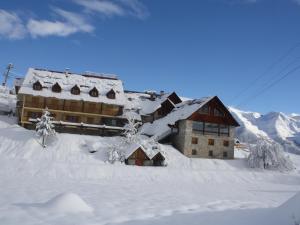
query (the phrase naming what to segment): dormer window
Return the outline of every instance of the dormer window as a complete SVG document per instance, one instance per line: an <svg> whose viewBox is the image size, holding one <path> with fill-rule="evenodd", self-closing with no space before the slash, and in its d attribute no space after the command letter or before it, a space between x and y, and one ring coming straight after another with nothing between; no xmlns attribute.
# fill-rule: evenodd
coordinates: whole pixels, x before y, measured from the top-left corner
<svg viewBox="0 0 300 225"><path fill-rule="evenodd" d="M98 97L99 96L99 92L98 92L97 88L93 87L95 88L91 89L89 93L91 97Z"/></svg>
<svg viewBox="0 0 300 225"><path fill-rule="evenodd" d="M55 83L52 87L52 91L58 93L60 93L62 89L61 88L59 84L57 83Z"/></svg>
<svg viewBox="0 0 300 225"><path fill-rule="evenodd" d="M33 89L35 90L39 90L37 91L42 90L42 86L40 82L38 81L36 81L33 85Z"/></svg>
<svg viewBox="0 0 300 225"><path fill-rule="evenodd" d="M107 98L111 99L115 99L116 98L116 94L114 90L112 89L106 94Z"/></svg>
<svg viewBox="0 0 300 225"><path fill-rule="evenodd" d="M79 95L80 93L80 88L76 85L72 87L71 90L71 94L75 95Z"/></svg>

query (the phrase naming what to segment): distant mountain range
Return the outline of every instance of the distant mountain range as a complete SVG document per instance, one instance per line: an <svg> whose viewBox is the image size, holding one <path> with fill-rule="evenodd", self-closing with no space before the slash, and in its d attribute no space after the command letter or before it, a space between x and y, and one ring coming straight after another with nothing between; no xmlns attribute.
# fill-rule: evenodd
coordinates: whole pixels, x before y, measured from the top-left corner
<svg viewBox="0 0 300 225"><path fill-rule="evenodd" d="M283 113L279 112L271 112L267 114L263 115L259 113L255 112L247 112L239 110L235 108L229 107L230 111L239 123L240 125L237 130L237 138L242 142L250 143L254 143L260 138L269 138L282 145L286 151L293 153L300 154L300 115L296 114L287 115Z"/></svg>

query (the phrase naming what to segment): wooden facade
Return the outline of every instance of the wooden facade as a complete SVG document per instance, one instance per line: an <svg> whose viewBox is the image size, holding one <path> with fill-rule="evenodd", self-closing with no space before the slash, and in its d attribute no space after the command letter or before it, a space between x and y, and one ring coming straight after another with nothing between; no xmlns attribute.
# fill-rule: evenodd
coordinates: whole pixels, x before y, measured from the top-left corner
<svg viewBox="0 0 300 225"><path fill-rule="evenodd" d="M106 135L106 132L98 131L104 129L108 130L107 135L119 134L126 121L121 117L123 113L123 107L116 105L110 105L102 103L89 102L51 98L47 98L39 96L25 95L19 95L18 109L19 121L22 126L33 129L34 121L41 116L43 110L47 108L57 124L57 132L83 133L101 135ZM104 126L96 126L98 125L103 125L107 126L105 129ZM82 124L84 124L84 130L82 125ZM80 128L80 131L77 129Z"/></svg>
<svg viewBox="0 0 300 225"><path fill-rule="evenodd" d="M129 165L143 166L148 165L152 165L152 163L150 159L141 147L138 147L130 156L129 155L125 161L126 164Z"/></svg>
<svg viewBox="0 0 300 225"><path fill-rule="evenodd" d="M209 123L213 123L222 124L230 126L240 126L228 110L220 100L218 97L215 97L198 110L195 112L188 118L189 120L206 122Z"/></svg>

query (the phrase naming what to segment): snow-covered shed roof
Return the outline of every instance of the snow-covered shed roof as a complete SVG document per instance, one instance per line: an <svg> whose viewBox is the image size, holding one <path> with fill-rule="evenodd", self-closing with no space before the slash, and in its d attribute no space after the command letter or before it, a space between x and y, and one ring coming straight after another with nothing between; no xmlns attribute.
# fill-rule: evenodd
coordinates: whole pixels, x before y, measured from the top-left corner
<svg viewBox="0 0 300 225"><path fill-rule="evenodd" d="M123 146L125 155L125 158L128 159L137 149L141 148L143 151L147 156L150 160L154 157L159 153L161 153L163 157L165 157L163 153L157 149L151 148L150 146L146 146L142 144L133 143L128 145Z"/></svg>
<svg viewBox="0 0 300 225"><path fill-rule="evenodd" d="M154 136L156 140L160 140L167 136L171 133L171 129L169 125L175 125L176 122L180 120L186 119L212 99L213 97L204 97L200 99L191 100L181 103L177 104L176 106L169 114L162 118L157 120L152 123L145 123L141 128L141 133L150 136Z"/></svg>
<svg viewBox="0 0 300 225"><path fill-rule="evenodd" d="M80 74L62 72L39 69L29 68L19 92L19 94L26 94L30 95L48 97L52 97L61 99L76 100L80 100L92 102L95 102L118 105L124 105L126 100L124 94L123 86L122 81L116 78L109 77L105 76L95 76ZM57 82L63 91L58 93L52 91L52 86L56 84ZM80 94L78 95L71 94L71 90L76 84L80 89ZM89 93L94 87L98 90L100 96L96 97L92 97ZM42 90L33 90L33 84L38 81L43 86ZM115 99L111 99L106 96L106 94L113 89L115 93Z"/></svg>

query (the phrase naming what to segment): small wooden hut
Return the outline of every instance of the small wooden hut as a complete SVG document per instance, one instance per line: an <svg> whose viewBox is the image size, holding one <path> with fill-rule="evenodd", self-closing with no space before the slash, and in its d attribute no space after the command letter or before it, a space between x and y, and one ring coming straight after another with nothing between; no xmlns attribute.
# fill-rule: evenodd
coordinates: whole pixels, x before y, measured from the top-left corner
<svg viewBox="0 0 300 225"><path fill-rule="evenodd" d="M154 166L165 166L165 158L161 152L159 152L152 157L153 165Z"/></svg>

